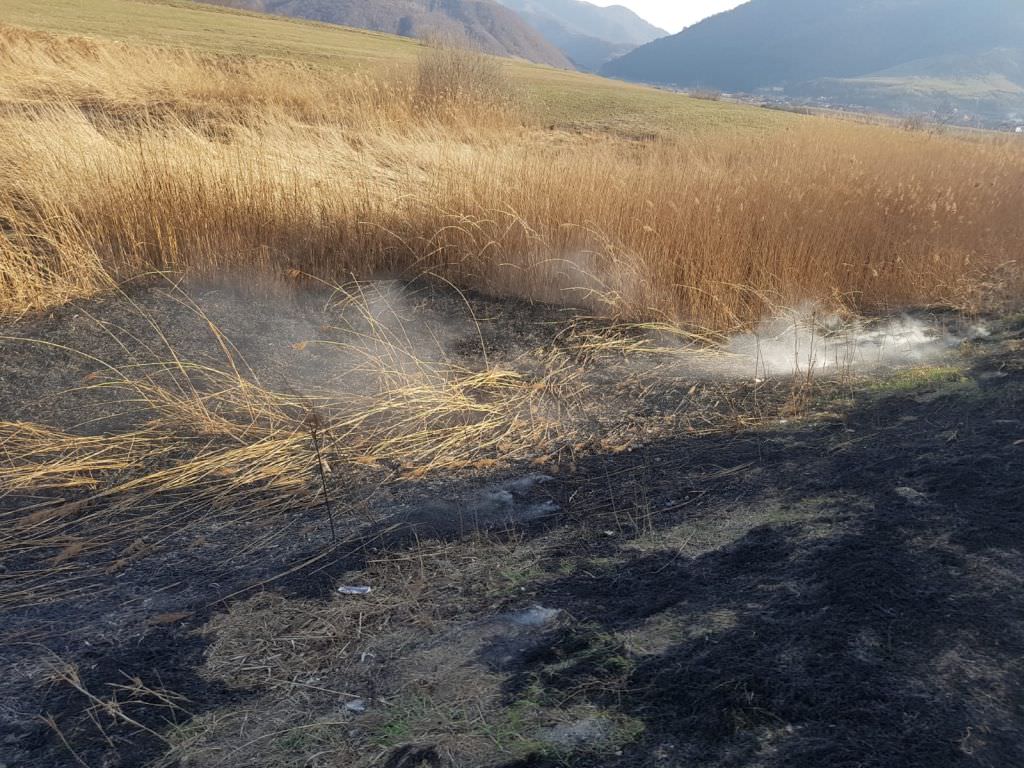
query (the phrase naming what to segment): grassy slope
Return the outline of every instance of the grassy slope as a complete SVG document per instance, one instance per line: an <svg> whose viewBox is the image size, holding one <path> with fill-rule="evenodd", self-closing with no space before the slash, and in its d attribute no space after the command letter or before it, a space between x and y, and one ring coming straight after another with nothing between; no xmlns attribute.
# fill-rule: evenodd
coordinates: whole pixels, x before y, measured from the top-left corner
<svg viewBox="0 0 1024 768"><path fill-rule="evenodd" d="M986 100L1005 104L1007 109L1012 100L1024 99L1024 51L1004 48L973 56L963 55L940 56L909 62L900 66L858 77L837 81L855 87L889 89L894 100L902 95L941 97L947 95L954 98L969 100Z"/></svg>
<svg viewBox="0 0 1024 768"><path fill-rule="evenodd" d="M49 0L44 5L35 0L4 0L1 21L53 32L89 35L152 44L192 47L217 52L302 59L341 69L373 69L413 60L420 46L414 41L383 34L329 25L235 11L178 0ZM793 116L738 105L695 100L677 94L517 61L511 63L516 79L526 85L544 120L555 124L612 129L629 134L678 133L729 128L740 130L764 130L793 122Z"/></svg>
<svg viewBox="0 0 1024 768"><path fill-rule="evenodd" d="M0 124L0 183L16 193L1 198L0 275L13 289L0 292L0 312L47 307L157 268L216 275L237 269L297 270L340 282L358 275L440 272L461 286L541 300L563 301L567 291L619 317L681 321L722 330L757 321L772 307L818 299L863 309L937 303L962 305L978 271L1019 256L1022 157L1014 146L933 139L831 120L782 116L792 128L762 130L777 113L685 97L511 62L503 73L494 59L414 47L412 43L382 36L382 43L425 56L366 77L279 58L196 55L197 48L142 46L0 26L0 103L12 110ZM170 8L177 26L226 34L220 18L239 20L249 39L269 21L257 44L300 28L362 42L379 36L185 6ZM106 9L166 11L169 6L107 0ZM432 91L437 82L462 84L458 98ZM64 27L88 27L65 3ZM121 14L125 30L158 29ZM685 133L659 141L634 141L667 130ZM523 110L517 91L545 106Z"/></svg>
<svg viewBox="0 0 1024 768"><path fill-rule="evenodd" d="M1024 105L1024 88L1002 74L994 73L954 79L924 76L870 76L834 81L839 88L849 88L883 97L895 104L914 98L928 98L945 103L953 99L968 102L992 102L994 107L1009 110L1013 104Z"/></svg>

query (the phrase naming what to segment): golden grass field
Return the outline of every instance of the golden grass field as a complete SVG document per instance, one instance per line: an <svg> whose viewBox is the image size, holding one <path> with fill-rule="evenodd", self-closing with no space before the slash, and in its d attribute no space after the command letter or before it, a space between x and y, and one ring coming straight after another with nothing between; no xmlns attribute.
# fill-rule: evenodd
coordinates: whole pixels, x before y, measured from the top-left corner
<svg viewBox="0 0 1024 768"><path fill-rule="evenodd" d="M975 310L1019 288L1019 245L1024 236L1024 152L1018 142L931 135L710 102L368 33L179 3L102 0L87 6L59 0L46 8L15 0L4 16L24 24L124 38L129 42L0 26L0 313L14 318L116 290L119 284L149 275L232 281L255 293L280 282L350 286L367 279L428 277L488 294L548 302L671 332L725 333L757 323L776 309L810 303L848 313L928 306ZM2 424L7 464L0 474L4 494L87 487L111 510L214 479L211 499L222 493L218 479L230 473L236 489L274 487L294 499L309 463L306 401L260 385L222 340L226 360L217 368L190 362L169 346L129 372L98 363L92 386L121 388L154 420L100 441L34 422ZM535 419L546 391L564 391L577 374L564 360L548 359L542 386L505 367L470 370L424 363L390 329L371 323L372 344L359 347L380 384L371 394L323 400L333 419L329 436L346 461L403 461L415 471L540 452L556 426ZM108 487L96 480L157 458L183 432L225 439L174 466ZM372 317L359 288L341 291Z"/></svg>
<svg viewBox="0 0 1024 768"><path fill-rule="evenodd" d="M252 291L278 280L342 285L365 279L430 277L463 288L574 307L614 319L718 334L750 326L776 309L812 302L845 313L928 306L974 310L1019 288L1019 244L1024 238L1024 149L1018 141L933 135L718 103L354 30L241 13L189 3L101 0L91 3L10 1L5 11L0 37L0 311L13 318L110 291L125 281L152 274L244 281ZM168 405L174 398L146 386L143 401ZM244 400L253 390L228 367ZM210 419L207 406L187 399L188 408ZM270 393L256 411L280 409Z"/></svg>
<svg viewBox="0 0 1024 768"><path fill-rule="evenodd" d="M181 4L101 0L88 14L73 3L56 2L43 13L17 0L5 9L22 23L111 35L120 11L131 8L133 23L115 26L131 43L0 26L0 313L16 318L115 290L119 284L152 274L232 281L255 293L276 282L341 286L368 279L429 277L457 287L574 307L619 321L649 323L669 332L724 333L755 324L775 309L811 302L847 313L930 305L972 310L1014 289L1024 227L1024 153L1020 143L930 135L725 105L379 36ZM259 384L222 342L227 357L218 368L191 362L168 345L128 372L99 361L91 386L122 388L153 420L99 441L42 424L8 421L2 425L7 464L0 474L4 494L87 487L109 512L209 482L212 501L225 493L219 479L231 474L233 489L274 487L292 501L305 487L308 403ZM370 396L327 397L332 445L349 461L405 461L416 471L543 453L554 425L537 423L538 400L575 377L562 360L550 360L541 385L505 368L425 365L386 328L373 326L367 362L382 383ZM96 480L151 464L180 434L217 435L223 442L197 453L180 444L184 462L117 483ZM543 106L563 86L588 105L572 123ZM651 111L654 130L642 138L618 120L620 91L643 121ZM673 109L697 118L672 125ZM596 113L610 117L604 130L593 129ZM279 56L294 40L297 58ZM200 21L216 17L214 32Z"/></svg>
<svg viewBox="0 0 1024 768"><path fill-rule="evenodd" d="M485 291L586 306L619 317L666 320L721 330L755 322L772 306L820 300L854 310L933 304L964 306L1013 259L1023 230L1024 155L1018 142L937 137L822 119L794 119L759 132L703 132L646 137L553 127L543 109L529 105L532 84L477 56L435 52L385 72L344 74L305 63L145 47L4 28L0 95L6 107L1 126L4 312L41 308L153 269L213 275L243 268L277 274L305 273L335 282L381 275L409 277L428 272ZM426 79L456 78L460 88L433 92ZM675 96L681 104L707 104Z"/></svg>
<svg viewBox="0 0 1024 768"><path fill-rule="evenodd" d="M244 12L182 0L49 0L45 5L31 0L10 0L5 3L0 21L51 32L84 35L139 44L184 47L219 55L264 57L315 64L330 72L387 72L397 65L414 65L422 46L415 41L378 33L306 21ZM506 62L515 80L526 86L532 103L546 120L556 125L616 130L645 136L655 133L686 133L711 129L757 131L791 122L790 115L763 112L729 104L682 99L671 93L518 61Z"/></svg>
<svg viewBox="0 0 1024 768"><path fill-rule="evenodd" d="M722 104L350 30L174 3L103 0L87 6L59 0L42 12L36 4L13 0L4 17L31 25L127 38L129 42L0 26L0 312L13 318L111 291L126 281L153 274L242 282L253 292L277 281L348 285L364 279L430 277L458 287L579 308L612 319L715 334L753 325L777 308L812 302L847 313L932 305L972 310L1013 289L1024 225L1024 152L1017 142L937 136ZM359 443L363 459L416 454L419 467L474 461L519 430L535 386L503 370L436 372L387 386L389 415L377 437ZM158 434L180 427L235 436L243 454L216 453L201 466L238 463L291 484L297 464L256 466L268 454L307 465L301 403L253 384L230 359L218 370L154 360L171 381L114 373L159 420ZM103 468L130 466L142 436L132 431L100 446L35 425L6 423L6 492L75 483ZM468 421L485 425L472 434L429 426L473 406L466 394L484 387L508 408ZM164 490L208 475L190 463L184 476L149 475L150 488ZM348 402L334 436L352 435L372 423ZM66 445L72 470L55 458L54 444ZM478 446L454 462L468 439Z"/></svg>

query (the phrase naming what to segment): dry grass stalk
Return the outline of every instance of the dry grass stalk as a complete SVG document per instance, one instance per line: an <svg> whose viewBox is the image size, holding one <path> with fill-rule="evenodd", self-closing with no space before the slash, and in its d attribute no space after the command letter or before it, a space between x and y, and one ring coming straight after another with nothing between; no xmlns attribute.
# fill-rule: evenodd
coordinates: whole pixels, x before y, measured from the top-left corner
<svg viewBox="0 0 1024 768"><path fill-rule="evenodd" d="M191 363L169 347L165 359L118 368L95 361L100 370L88 375L84 389L114 389L121 407L140 422L135 426L88 437L34 424L0 422L0 500L36 499L35 507L16 504L0 514L0 545L9 558L49 558L48 575L20 570L7 575L0 589L0 601L41 601L68 595L80 573L102 559L102 567L118 571L146 552L186 533L197 518L207 525L213 516L226 523L304 510L318 504L317 484L328 485L329 467L374 466L409 477L475 466L485 461L527 459L558 435L559 400L573 385L575 373L556 362L540 380L493 365L472 371L445 359L420 359L401 328L379 317L361 287L339 288L335 311L355 314L364 330L345 344L334 343L361 378L351 388L311 394L275 391L260 383L215 326L203 315L225 354L223 366ZM311 430L315 424L318 453L310 449Z"/></svg>
<svg viewBox="0 0 1024 768"><path fill-rule="evenodd" d="M154 269L217 275L239 269L277 273L295 269L334 280L384 274L413 276L427 272L489 291L582 305L626 318L691 322L718 330L756 321L773 304L815 300L861 309L911 304L976 305L978 286L1019 255L1016 244L1024 237L1024 152L1014 143L931 136L814 118L786 133L760 137L712 137L641 144L608 137L573 137L518 124L490 101L495 73L468 54L437 51L416 72L377 82L358 76L331 78L311 67L52 37L3 28L4 69L0 75L0 275L4 313L45 306ZM467 76L456 94L438 86L453 67Z"/></svg>

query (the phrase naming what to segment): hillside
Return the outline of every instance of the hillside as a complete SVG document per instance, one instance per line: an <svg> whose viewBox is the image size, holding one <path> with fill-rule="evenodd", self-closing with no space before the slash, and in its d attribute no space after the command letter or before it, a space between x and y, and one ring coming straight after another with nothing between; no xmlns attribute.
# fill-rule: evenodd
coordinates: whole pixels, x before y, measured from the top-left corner
<svg viewBox="0 0 1024 768"><path fill-rule="evenodd" d="M561 52L513 12L491 0L201 0L208 3L233 8L325 22L416 38L433 36L466 41L484 52L500 56L515 57L566 69L572 65Z"/></svg>
<svg viewBox="0 0 1024 768"><path fill-rule="evenodd" d="M555 19L570 32L606 40L610 42L638 46L667 35L666 31L651 24L624 6L601 7L581 0L499 0L501 4L518 12Z"/></svg>
<svg viewBox="0 0 1024 768"><path fill-rule="evenodd" d="M958 55L923 59L864 76L853 78L825 78L789 87L788 92L796 97L825 99L879 110L921 114L934 113L948 120L954 108L971 115L999 117L1004 119L1015 113L1024 113L1024 48L1010 49L1001 48L976 55Z"/></svg>
<svg viewBox="0 0 1024 768"><path fill-rule="evenodd" d="M1000 50L1019 49L1024 36L1024 5L1014 0L980 0L968 4L955 0L838 0L824 4L813 0L754 0L732 11L715 16L672 37L654 41L605 66L603 73L631 80L750 93L762 88L783 87L792 93L857 91L857 78L871 78L873 88L891 92L878 100L897 105L902 97L926 80L944 97L960 99L963 84L1007 81L1021 85L1019 58L999 54Z"/></svg>
<svg viewBox="0 0 1024 768"><path fill-rule="evenodd" d="M614 43L603 39L568 32L561 24L549 18L539 17L527 17L531 24L535 28L567 57L577 69L587 72L597 72L607 63L634 50L635 46L630 44Z"/></svg>
<svg viewBox="0 0 1024 768"><path fill-rule="evenodd" d="M635 49L636 45L628 43L618 43L592 36L571 31L558 20L546 14L520 10L519 14L549 42L560 50L579 71L596 72L607 62L624 55Z"/></svg>
<svg viewBox="0 0 1024 768"><path fill-rule="evenodd" d="M4 0L3 21L38 30L114 39L131 43L166 46L265 59L289 59L324 67L335 75L356 70L378 74L414 64L423 47L412 39L372 31L179 0L90 0L88 14L79 0L51 0L43 9L36 0ZM666 91L512 59L505 61L505 69L521 85L536 117L549 125L570 127L574 130L596 128L630 136L702 135L721 130L761 133L794 123L795 117L784 113L735 104L691 99Z"/></svg>
<svg viewBox="0 0 1024 768"><path fill-rule="evenodd" d="M561 50L579 69L596 72L604 64L631 51L638 46L667 35L665 31L652 25L628 9L621 6L601 7L579 0L497 0L503 5L515 11L547 40Z"/></svg>

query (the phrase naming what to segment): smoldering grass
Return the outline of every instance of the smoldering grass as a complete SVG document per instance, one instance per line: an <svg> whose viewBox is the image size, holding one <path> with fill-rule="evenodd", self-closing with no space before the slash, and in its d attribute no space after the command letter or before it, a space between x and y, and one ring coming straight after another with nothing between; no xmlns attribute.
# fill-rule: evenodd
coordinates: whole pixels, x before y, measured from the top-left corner
<svg viewBox="0 0 1024 768"><path fill-rule="evenodd" d="M424 108L412 75L331 77L312 66L175 51L47 35L2 26L5 60L0 87L0 315L17 316L109 290L121 281L162 272L221 278L313 274L332 284L381 275L410 278L425 274L497 295L570 304L623 323L618 330L581 332L563 349L550 350L536 375L487 362L475 369L409 344L400 325L379 323L356 290L341 298L368 316L361 331L336 344L371 385L344 392L283 393L256 374L213 322L206 323L224 357L217 364L193 360L163 337L151 349L111 327L108 331L138 358L116 368L97 360L91 387L121 392L136 425L93 437L43 424L0 424L0 498L39 501L44 492L87 503L76 515L40 516L29 526L5 526L0 542L16 551L46 553L66 576L77 557L137 539L168 540L197 508L235 521L309 507L316 466L303 420L309 398L327 415L321 446L328 461L368 466L409 477L558 452L568 442L566 416L587 400L580 361L606 354L699 353L739 327L752 328L775 308L809 300L848 312L920 304L976 308L996 294L1020 295L1019 244L1024 237L1024 155L1016 144L929 137L814 118L779 134L633 142L610 136L554 134L485 104L467 87L439 111Z"/></svg>
<svg viewBox="0 0 1024 768"><path fill-rule="evenodd" d="M437 471L470 468L479 463L528 457L560 431L547 380L560 377L563 387L573 374L557 369L540 380L490 365L474 371L442 358L419 360L402 332L379 322L368 303L349 302L345 307L363 315L367 331L339 347L355 366L372 373L374 385L301 394L274 391L247 376L248 365L199 307L183 301L207 325L226 358L222 365L189 362L183 350L166 349L165 358L118 367L100 362L83 389L112 390L121 411L110 416L136 415L130 428L86 436L32 423L0 423L0 498L15 502L48 493L70 501L39 505L33 512L16 505L0 515L4 523L0 544L13 557L49 558L53 578L40 582L34 570L6 574L2 591L23 601L25 585L32 584L34 601L66 594L80 567L95 567L94 557L107 558L101 567L116 570L131 565L121 554L139 540L156 550L183 534L197 515L204 521L239 522L300 512L317 504L316 477L327 487L326 467L363 466L410 478ZM318 458L309 447L311 407L317 415ZM350 529L365 520L338 520ZM156 352L143 344L141 355Z"/></svg>

